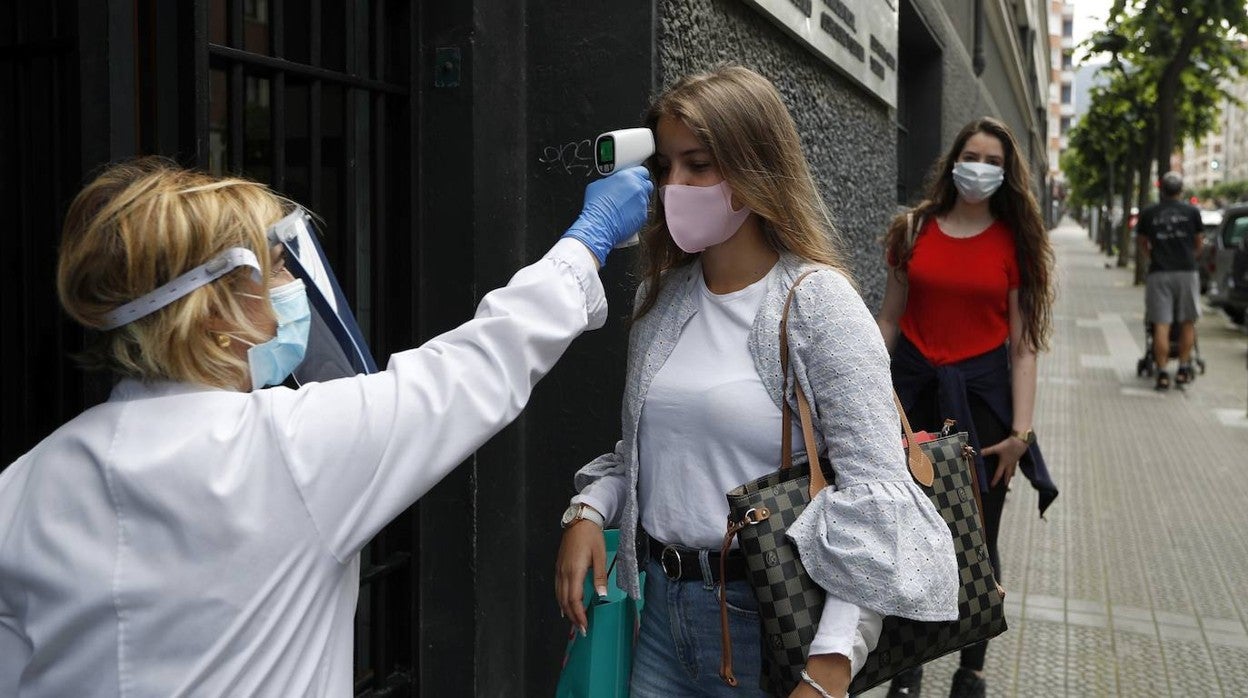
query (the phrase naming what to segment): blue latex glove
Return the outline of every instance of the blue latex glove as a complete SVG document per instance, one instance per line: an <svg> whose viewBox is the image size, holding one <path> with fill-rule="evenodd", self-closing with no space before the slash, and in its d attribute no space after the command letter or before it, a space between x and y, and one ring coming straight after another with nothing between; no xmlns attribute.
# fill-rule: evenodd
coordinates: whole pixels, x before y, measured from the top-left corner
<svg viewBox="0 0 1248 698"><path fill-rule="evenodd" d="M607 255L616 245L628 239L637 233L646 219L653 186L647 168L637 166L623 170L588 185L585 192L583 208L577 219L562 237L569 237L578 240L587 246L599 261L600 265L605 265Z"/></svg>

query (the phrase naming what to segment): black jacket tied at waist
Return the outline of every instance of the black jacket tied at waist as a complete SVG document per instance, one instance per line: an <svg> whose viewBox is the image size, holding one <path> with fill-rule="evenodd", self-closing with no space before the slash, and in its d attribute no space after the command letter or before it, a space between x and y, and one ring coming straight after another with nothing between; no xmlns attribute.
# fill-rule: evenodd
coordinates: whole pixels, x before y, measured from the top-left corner
<svg viewBox="0 0 1248 698"><path fill-rule="evenodd" d="M1012 407L1011 378L1008 353L1005 345L954 364L939 366L932 365L911 342L899 333L891 365L894 385L900 400L908 412L914 409L916 401L935 384L939 413L945 417L955 419L960 428L968 432L971 442L977 449L975 460L981 491L988 491L991 480L984 461L978 450L987 445L980 443L970 409L970 395L981 399L1004 425L1012 424ZM1039 495L1039 511L1041 516L1059 493L1047 469L1038 443L1030 446L1018 465Z"/></svg>

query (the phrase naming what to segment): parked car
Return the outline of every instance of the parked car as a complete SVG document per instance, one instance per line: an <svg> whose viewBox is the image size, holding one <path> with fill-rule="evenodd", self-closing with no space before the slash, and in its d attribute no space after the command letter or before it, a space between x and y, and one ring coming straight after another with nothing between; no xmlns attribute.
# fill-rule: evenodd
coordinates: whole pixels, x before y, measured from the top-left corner
<svg viewBox="0 0 1248 698"><path fill-rule="evenodd" d="M1232 257L1231 270L1226 282L1227 286L1227 301L1224 307L1229 315L1239 323L1244 323L1246 313L1248 313L1248 235L1241 234L1238 245L1234 251Z"/></svg>
<svg viewBox="0 0 1248 698"><path fill-rule="evenodd" d="M1214 251L1216 247L1214 239L1217 235L1223 220L1223 210L1201 209L1201 215L1204 244L1197 255L1197 263L1200 281L1200 293L1203 295L1208 293L1210 279L1214 266Z"/></svg>
<svg viewBox="0 0 1248 698"><path fill-rule="evenodd" d="M1237 276L1234 269L1236 253L1243 254L1241 250L1248 235L1248 204L1230 207L1225 211L1222 224L1212 240L1206 240L1207 246L1212 242L1210 274L1207 298L1210 305L1223 309L1235 323L1245 322L1245 311L1248 307L1248 300L1245 296L1247 280Z"/></svg>

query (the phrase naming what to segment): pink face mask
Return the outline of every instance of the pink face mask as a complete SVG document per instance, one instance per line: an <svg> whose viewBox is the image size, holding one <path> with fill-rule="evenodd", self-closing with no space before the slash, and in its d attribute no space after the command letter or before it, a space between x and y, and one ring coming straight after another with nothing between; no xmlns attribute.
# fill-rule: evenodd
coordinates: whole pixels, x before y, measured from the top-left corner
<svg viewBox="0 0 1248 698"><path fill-rule="evenodd" d="M732 210L731 200L732 192L726 180L716 185L703 187L683 185L666 185L659 188L659 195L665 206L665 219L671 236L678 247L688 253L696 253L730 239L744 223L752 210L745 206L738 210Z"/></svg>

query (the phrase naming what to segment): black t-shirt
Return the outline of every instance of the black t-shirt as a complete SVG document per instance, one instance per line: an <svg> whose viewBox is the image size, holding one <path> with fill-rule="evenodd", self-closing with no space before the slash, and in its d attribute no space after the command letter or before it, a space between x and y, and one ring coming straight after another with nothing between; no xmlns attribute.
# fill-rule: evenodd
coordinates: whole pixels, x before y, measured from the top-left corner
<svg viewBox="0 0 1248 698"><path fill-rule="evenodd" d="M1195 207L1174 199L1168 199L1144 209L1139 216L1137 231L1139 235L1149 238L1151 250L1149 272L1170 271L1193 271L1197 269L1195 258L1195 246L1196 236L1203 231L1199 210Z"/></svg>

